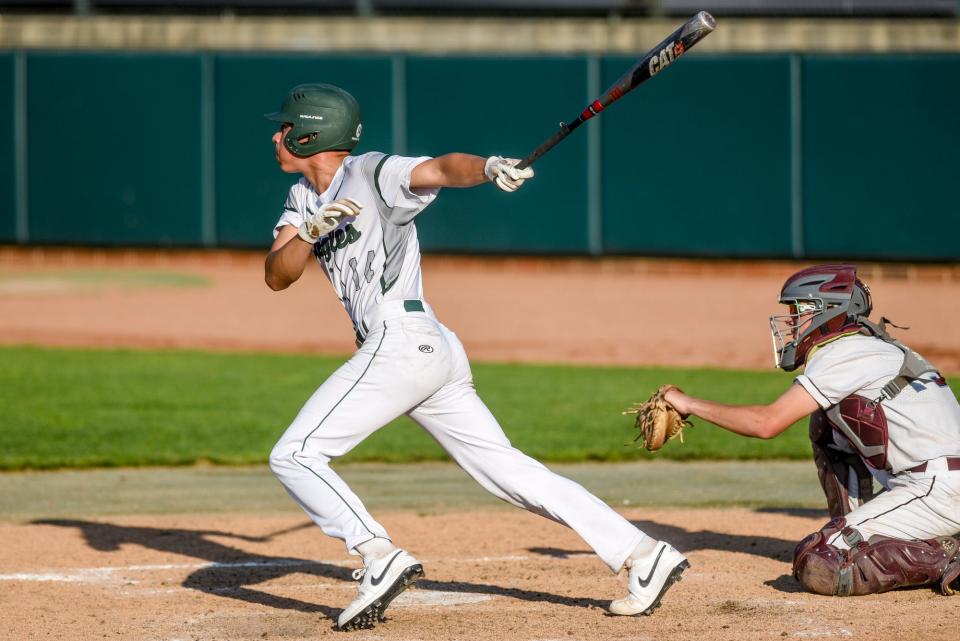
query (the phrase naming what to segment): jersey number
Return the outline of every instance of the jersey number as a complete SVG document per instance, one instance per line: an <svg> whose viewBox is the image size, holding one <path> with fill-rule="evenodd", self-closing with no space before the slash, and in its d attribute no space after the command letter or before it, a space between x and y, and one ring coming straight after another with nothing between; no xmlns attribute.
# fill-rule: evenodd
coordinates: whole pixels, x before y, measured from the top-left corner
<svg viewBox="0 0 960 641"><path fill-rule="evenodd" d="M369 283L373 280L375 274L372 266L375 254L375 250L370 250L367 254L366 267L365 265L363 276L366 282ZM358 263L356 257L349 259L350 273L352 277L355 291L359 291L361 287L360 274L357 267Z"/></svg>

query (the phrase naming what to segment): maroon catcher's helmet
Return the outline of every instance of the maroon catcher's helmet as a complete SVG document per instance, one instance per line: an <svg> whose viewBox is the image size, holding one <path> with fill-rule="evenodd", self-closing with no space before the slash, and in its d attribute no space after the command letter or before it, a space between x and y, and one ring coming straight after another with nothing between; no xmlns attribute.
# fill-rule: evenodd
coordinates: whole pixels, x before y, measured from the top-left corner
<svg viewBox="0 0 960 641"><path fill-rule="evenodd" d="M791 371L801 366L812 348L842 334L860 331L859 318L868 316L873 308L869 289L856 275L856 265L835 264L809 267L789 277L784 284L779 295L779 303L790 306L790 313L786 315L775 315L770 317L776 367Z"/></svg>

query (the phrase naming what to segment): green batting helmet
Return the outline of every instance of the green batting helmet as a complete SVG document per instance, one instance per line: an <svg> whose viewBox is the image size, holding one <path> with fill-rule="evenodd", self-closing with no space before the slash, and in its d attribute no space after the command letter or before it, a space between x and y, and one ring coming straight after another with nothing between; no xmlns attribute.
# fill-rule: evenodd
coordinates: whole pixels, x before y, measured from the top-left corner
<svg viewBox="0 0 960 641"><path fill-rule="evenodd" d="M283 123L291 123L292 127L283 140L285 147L293 154L299 157L308 157L320 152L334 150L351 150L358 144L362 128L362 118L359 104L353 96L341 88L327 84L303 84L295 87L288 93L279 112L264 114L267 119Z"/></svg>

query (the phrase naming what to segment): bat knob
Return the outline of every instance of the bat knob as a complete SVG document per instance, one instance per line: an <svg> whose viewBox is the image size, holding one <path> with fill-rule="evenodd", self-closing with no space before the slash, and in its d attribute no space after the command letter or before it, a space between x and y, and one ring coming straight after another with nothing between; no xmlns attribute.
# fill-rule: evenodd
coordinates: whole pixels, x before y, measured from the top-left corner
<svg viewBox="0 0 960 641"><path fill-rule="evenodd" d="M563 121L560 121L559 123L559 127L564 128L567 126Z"/></svg>

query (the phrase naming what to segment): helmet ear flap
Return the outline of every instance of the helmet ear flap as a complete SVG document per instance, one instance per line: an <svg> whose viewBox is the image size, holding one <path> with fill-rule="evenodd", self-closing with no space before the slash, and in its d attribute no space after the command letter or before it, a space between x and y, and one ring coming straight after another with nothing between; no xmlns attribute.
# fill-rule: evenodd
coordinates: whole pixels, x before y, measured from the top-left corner
<svg viewBox="0 0 960 641"><path fill-rule="evenodd" d="M318 144L319 132L303 132L294 127L287 134L284 139L285 147L294 155L301 158L305 158L313 155L317 152L312 149Z"/></svg>

